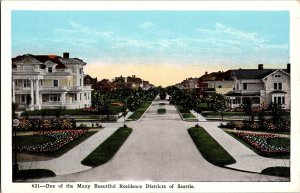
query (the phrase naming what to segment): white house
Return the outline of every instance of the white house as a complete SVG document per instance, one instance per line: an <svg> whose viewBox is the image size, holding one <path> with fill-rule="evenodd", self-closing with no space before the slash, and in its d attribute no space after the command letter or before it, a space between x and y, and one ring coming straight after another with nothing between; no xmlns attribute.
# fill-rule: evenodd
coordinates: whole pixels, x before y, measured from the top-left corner
<svg viewBox="0 0 300 193"><path fill-rule="evenodd" d="M83 67L87 64L80 59L76 58L69 58L69 53L63 53L63 57L55 55L35 55L27 54L13 58L12 59L12 101L18 104L19 108L28 110L57 108L72 109L76 109L91 106L91 92L92 90L90 86L84 86L83 82L84 76Z"/></svg>
<svg viewBox="0 0 300 193"><path fill-rule="evenodd" d="M284 109L290 109L291 101L290 96L290 64L287 65L287 69L264 69L262 64L258 64L258 69L246 69L232 70L232 75L234 82L233 90L226 93L227 98L229 98L231 108L235 108L240 106L245 98L252 98L253 106L257 106L261 104L269 105L271 102L281 104Z"/></svg>

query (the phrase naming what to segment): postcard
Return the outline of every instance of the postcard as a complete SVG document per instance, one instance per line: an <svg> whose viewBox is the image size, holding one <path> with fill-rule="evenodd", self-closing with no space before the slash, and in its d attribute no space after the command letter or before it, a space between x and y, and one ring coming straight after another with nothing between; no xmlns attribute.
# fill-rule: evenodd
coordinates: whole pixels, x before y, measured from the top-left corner
<svg viewBox="0 0 300 193"><path fill-rule="evenodd" d="M185 192L300 192L299 143L299 96L298 92L299 76L299 52L300 6L298 1L103 1L43 1L3 1L1 8L2 39L1 44L1 89L2 93L1 124L1 177L2 192Z"/></svg>

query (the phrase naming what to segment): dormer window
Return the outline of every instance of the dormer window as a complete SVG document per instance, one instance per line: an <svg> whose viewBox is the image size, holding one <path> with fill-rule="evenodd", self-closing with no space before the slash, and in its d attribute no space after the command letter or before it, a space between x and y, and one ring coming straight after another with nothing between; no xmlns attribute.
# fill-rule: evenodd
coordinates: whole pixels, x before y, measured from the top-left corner
<svg viewBox="0 0 300 193"><path fill-rule="evenodd" d="M52 73L52 67L48 67L48 73Z"/></svg>

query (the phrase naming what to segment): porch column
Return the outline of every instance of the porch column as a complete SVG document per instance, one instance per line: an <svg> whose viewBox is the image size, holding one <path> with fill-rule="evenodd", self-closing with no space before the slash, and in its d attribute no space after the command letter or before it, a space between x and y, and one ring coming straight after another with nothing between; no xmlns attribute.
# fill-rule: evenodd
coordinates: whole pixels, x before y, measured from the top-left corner
<svg viewBox="0 0 300 193"><path fill-rule="evenodd" d="M61 102L62 106L66 105L65 104L65 94L67 93L62 93L61 96L62 101Z"/></svg>
<svg viewBox="0 0 300 193"><path fill-rule="evenodd" d="M35 83L36 85L36 91L35 96L36 94L36 104L39 109L40 109L40 105L39 92L39 79L36 79Z"/></svg>
<svg viewBox="0 0 300 193"><path fill-rule="evenodd" d="M15 102L15 81L13 78L12 83L12 102L16 103Z"/></svg>
<svg viewBox="0 0 300 193"><path fill-rule="evenodd" d="M33 79L30 80L31 92L31 106L35 105L34 104L34 89L33 86L34 88L33 84L33 82L34 84Z"/></svg>

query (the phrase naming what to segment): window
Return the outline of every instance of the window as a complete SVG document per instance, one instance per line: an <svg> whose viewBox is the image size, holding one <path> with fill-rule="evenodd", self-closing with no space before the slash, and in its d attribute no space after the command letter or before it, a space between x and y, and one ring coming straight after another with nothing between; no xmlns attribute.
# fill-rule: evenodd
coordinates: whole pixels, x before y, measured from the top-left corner
<svg viewBox="0 0 300 193"><path fill-rule="evenodd" d="M253 104L260 104L260 98L258 97L253 97L252 100Z"/></svg>
<svg viewBox="0 0 300 193"><path fill-rule="evenodd" d="M21 95L21 102L24 103L26 102L26 95Z"/></svg>
<svg viewBox="0 0 300 193"><path fill-rule="evenodd" d="M246 90L247 90L247 83L243 83L243 89Z"/></svg>
<svg viewBox="0 0 300 193"><path fill-rule="evenodd" d="M222 88L222 85L218 85L218 88Z"/></svg>
<svg viewBox="0 0 300 193"><path fill-rule="evenodd" d="M58 87L58 80L53 80L53 85L54 87Z"/></svg>
<svg viewBox="0 0 300 193"><path fill-rule="evenodd" d="M81 67L80 69L80 74L84 73L83 72L83 69Z"/></svg>
<svg viewBox="0 0 300 193"><path fill-rule="evenodd" d="M282 75L277 75L279 74L275 75L275 78L280 78L281 76Z"/></svg>
<svg viewBox="0 0 300 193"><path fill-rule="evenodd" d="M80 93L80 100L81 102L82 94L82 93Z"/></svg>
<svg viewBox="0 0 300 193"><path fill-rule="evenodd" d="M274 90L282 90L282 83L274 83Z"/></svg>
<svg viewBox="0 0 300 193"><path fill-rule="evenodd" d="M82 79L80 79L80 86L82 86Z"/></svg>
<svg viewBox="0 0 300 193"><path fill-rule="evenodd" d="M274 83L274 90L277 90L277 83Z"/></svg>
<svg viewBox="0 0 300 193"><path fill-rule="evenodd" d="M236 85L237 90L239 90L239 83L237 83L237 87Z"/></svg>
<svg viewBox="0 0 300 193"><path fill-rule="evenodd" d="M278 83L278 89L281 90L282 90L282 83Z"/></svg>
<svg viewBox="0 0 300 193"><path fill-rule="evenodd" d="M285 97L283 96L278 96L280 97L275 97L273 98L273 102L277 104L285 104Z"/></svg>
<svg viewBox="0 0 300 193"><path fill-rule="evenodd" d="M50 95L49 96L49 101L53 102L60 101L60 95L58 94L52 94Z"/></svg>
<svg viewBox="0 0 300 193"><path fill-rule="evenodd" d="M43 82L44 81L40 80L40 86L43 86Z"/></svg>
<svg viewBox="0 0 300 193"><path fill-rule="evenodd" d="M48 67L48 73L52 73L52 67Z"/></svg>
<svg viewBox="0 0 300 193"><path fill-rule="evenodd" d="M74 94L74 101L77 101L77 94Z"/></svg>
<svg viewBox="0 0 300 193"><path fill-rule="evenodd" d="M24 80L23 84L24 82L23 86L26 87L30 87L30 85L31 85L29 80Z"/></svg>
<svg viewBox="0 0 300 193"><path fill-rule="evenodd" d="M15 80L15 86L18 86L18 80Z"/></svg>
<svg viewBox="0 0 300 193"><path fill-rule="evenodd" d="M87 100L87 94L85 92L84 95L85 100Z"/></svg>

